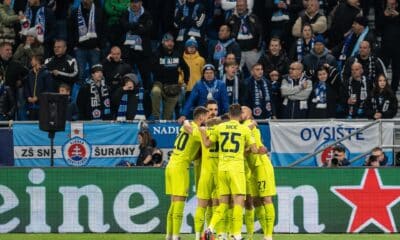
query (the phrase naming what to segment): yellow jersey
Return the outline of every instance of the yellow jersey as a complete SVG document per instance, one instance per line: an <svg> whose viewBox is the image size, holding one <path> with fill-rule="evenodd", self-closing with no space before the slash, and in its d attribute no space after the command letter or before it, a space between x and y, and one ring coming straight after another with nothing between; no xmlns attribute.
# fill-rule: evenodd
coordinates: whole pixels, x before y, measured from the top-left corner
<svg viewBox="0 0 400 240"><path fill-rule="evenodd" d="M191 161L192 161L198 156L198 152L200 147L201 137L197 124L191 121L191 125L193 130L191 134L185 132L183 127L180 128L180 131L176 139L174 144L174 148L170 159L169 164L184 164L189 166Z"/></svg>

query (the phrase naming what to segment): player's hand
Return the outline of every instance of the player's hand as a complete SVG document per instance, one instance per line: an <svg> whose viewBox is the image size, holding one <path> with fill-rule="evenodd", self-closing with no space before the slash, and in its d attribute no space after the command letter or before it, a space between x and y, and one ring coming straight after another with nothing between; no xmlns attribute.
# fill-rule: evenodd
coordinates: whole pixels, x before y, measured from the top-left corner
<svg viewBox="0 0 400 240"><path fill-rule="evenodd" d="M184 131L187 133L191 134L193 131L192 125L191 127L189 120L188 122L186 119L183 123Z"/></svg>
<svg viewBox="0 0 400 240"><path fill-rule="evenodd" d="M184 116L180 116L182 117L179 117L177 121L179 124L183 124L184 120L186 120L186 117Z"/></svg>
<svg viewBox="0 0 400 240"><path fill-rule="evenodd" d="M260 154L264 154L268 153L268 149L264 146L260 146L258 150L259 155Z"/></svg>

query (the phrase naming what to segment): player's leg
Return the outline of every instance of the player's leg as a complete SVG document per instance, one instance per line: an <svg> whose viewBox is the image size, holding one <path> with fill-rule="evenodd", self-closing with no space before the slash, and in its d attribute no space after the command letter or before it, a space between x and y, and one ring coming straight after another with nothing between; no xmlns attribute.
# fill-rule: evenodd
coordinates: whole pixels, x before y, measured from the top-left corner
<svg viewBox="0 0 400 240"><path fill-rule="evenodd" d="M180 196L172 196L173 205L172 222L172 240L178 240L180 239L179 236L182 223L184 207L185 205L186 197Z"/></svg>
<svg viewBox="0 0 400 240"><path fill-rule="evenodd" d="M232 222L232 229L231 234L235 235L234 236L234 239L241 239L241 230L243 222L243 210L246 191L246 182L245 173L243 172L230 172L231 185L230 185L232 193L234 207L233 205Z"/></svg>
<svg viewBox="0 0 400 240"><path fill-rule="evenodd" d="M195 214L194 220L196 240L199 240L203 231L203 226L204 228L206 210L209 204L208 205L209 201L208 199L202 199L198 198L198 203Z"/></svg>
<svg viewBox="0 0 400 240"><path fill-rule="evenodd" d="M173 212L173 201L171 196L170 206L167 214L166 227L166 239L168 240L172 240L172 228L173 220L172 216ZM166 194L168 195L172 194L172 190L171 181L172 181L171 176L171 171L170 167L167 166L166 170L165 171L165 182Z"/></svg>
<svg viewBox="0 0 400 240"><path fill-rule="evenodd" d="M271 240L272 238L273 231L275 219L275 209L272 201L272 197L271 196L267 196L263 198L263 203L266 219L265 217L266 223L265 222L266 225L264 235L264 239L267 240Z"/></svg>
<svg viewBox="0 0 400 240"><path fill-rule="evenodd" d="M253 239L254 229L254 215L253 198L249 193L246 197L244 205L245 207L245 215L244 220L246 227L247 234L247 238L248 240L252 240Z"/></svg>
<svg viewBox="0 0 400 240"><path fill-rule="evenodd" d="M255 213L255 218L258 219L259 222L262 229L263 233L266 233L266 218L264 206L261 198L259 197L255 197L253 203L254 201Z"/></svg>

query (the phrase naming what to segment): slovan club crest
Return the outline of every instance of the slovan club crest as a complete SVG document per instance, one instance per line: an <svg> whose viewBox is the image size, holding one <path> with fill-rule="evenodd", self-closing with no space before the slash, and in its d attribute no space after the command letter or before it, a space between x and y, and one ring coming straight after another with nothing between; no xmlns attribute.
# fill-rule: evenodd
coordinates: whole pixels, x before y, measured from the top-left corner
<svg viewBox="0 0 400 240"><path fill-rule="evenodd" d="M90 145L87 141L82 138L78 137L74 137L68 141L63 145L62 153L65 160L68 165L75 166L80 167L78 166L83 166L87 165L92 153L92 150Z"/></svg>

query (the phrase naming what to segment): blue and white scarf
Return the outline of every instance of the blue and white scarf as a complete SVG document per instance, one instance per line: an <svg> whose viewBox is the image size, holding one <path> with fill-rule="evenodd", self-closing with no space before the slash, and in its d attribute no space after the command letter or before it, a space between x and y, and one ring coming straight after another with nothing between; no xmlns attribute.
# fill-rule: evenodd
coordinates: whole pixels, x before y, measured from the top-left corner
<svg viewBox="0 0 400 240"><path fill-rule="evenodd" d="M365 76L362 76L361 83L360 95L359 96L355 96L357 99L357 101L360 100L360 102L356 114L354 111L354 105L350 105L349 108L349 113L348 118L352 118L354 116L362 116L364 113L364 105L366 100L368 96L367 84L367 80ZM357 81L350 77L350 80L348 86L348 93L350 97L352 97L357 93L353 92L352 81Z"/></svg>
<svg viewBox="0 0 400 240"><path fill-rule="evenodd" d="M39 42L43 43L44 39L45 29L45 8L46 7L42 6L37 11L35 19L32 26L36 28L37 38ZM32 24L32 12L31 8L28 3L27 3L24 15L26 16L27 20L22 23L21 26L22 33L27 32Z"/></svg>
<svg viewBox="0 0 400 240"><path fill-rule="evenodd" d="M352 30L349 35L345 38L343 46L341 51L341 55L339 56L338 65L338 69L341 73L341 71L345 62L347 58L347 54L348 54L350 49L349 48L352 41L352 36L353 38L354 33ZM360 44L364 39L366 35L369 31L369 27L367 26L358 38L356 43L350 55L350 56L354 56L357 54L358 54Z"/></svg>
<svg viewBox="0 0 400 240"><path fill-rule="evenodd" d="M191 36L200 38L201 36L200 30L198 28L192 27L191 27L188 32L188 35ZM197 13L200 6L200 4L195 4L192 14L191 19L192 17L192 20L196 21L198 20ZM176 39L176 41L183 41L186 30L185 28L181 28ZM189 10L190 10L187 4L184 4L183 7L183 17L185 17L185 18L189 16Z"/></svg>
<svg viewBox="0 0 400 240"><path fill-rule="evenodd" d="M287 9L286 11L282 11L281 9L278 10L273 12L273 14L271 20L272 22L287 21L289 20L289 16L287 12ZM278 3L282 2L282 0L274 0L274 4L277 5L278 5ZM286 1L285 2L286 4Z"/></svg>
<svg viewBox="0 0 400 240"><path fill-rule="evenodd" d="M225 58L227 54L227 50L226 50L229 45L235 41L233 38L224 43L220 41L219 40L214 49L213 59L218 62L218 70L220 74L221 77L222 75L224 66Z"/></svg>
<svg viewBox="0 0 400 240"><path fill-rule="evenodd" d="M88 21L88 25L87 25L82 13L82 5L80 4L78 8L77 17L78 28L79 38L79 42L82 42L88 40L92 38L97 38L95 23L95 6L93 2L91 5L89 17Z"/></svg>
<svg viewBox="0 0 400 240"><path fill-rule="evenodd" d="M142 40L142 39L139 35L135 34L132 34L129 30L126 34L124 45L128 45L135 50L139 51L143 51ZM129 23L136 23L138 22L140 17L142 16L144 12L144 8L142 6L138 14L136 15L134 11L129 7L128 9L129 15Z"/></svg>
<svg viewBox="0 0 400 240"><path fill-rule="evenodd" d="M237 76L235 74L233 82L233 86L228 86L227 82L230 81L226 79L226 74L224 74L222 78L222 80L225 84L227 88L227 92L229 100L230 100L229 104L234 104L238 103L239 95L239 80Z"/></svg>
<svg viewBox="0 0 400 240"><path fill-rule="evenodd" d="M218 92L217 85L217 81L219 81L215 79L211 81L208 81L204 79L203 82L204 85L207 90L208 94L207 92L207 100L211 100L215 99L214 94ZM210 83L208 82L214 82L212 83L208 84ZM211 85L212 84L211 88L209 85Z"/></svg>
<svg viewBox="0 0 400 240"><path fill-rule="evenodd" d="M239 40L249 40L254 38L251 32L250 32L248 24L246 23L246 19L248 16L248 11L247 9L247 13L242 16L239 16L241 21L237 38Z"/></svg>
<svg viewBox="0 0 400 240"><path fill-rule="evenodd" d="M312 102L316 104L316 108L321 109L326 109L327 107L327 89L326 82L322 81L319 81L316 85L316 86L314 90L315 96L312 100Z"/></svg>
<svg viewBox="0 0 400 240"><path fill-rule="evenodd" d="M259 80L255 80L254 77L252 83L254 85L252 90L251 91L253 106L253 115L257 118L262 117L260 116L265 115L267 119L268 118L272 117L272 108L271 101L270 90L268 87L267 80L263 77ZM262 85L260 90L260 88L258 82L261 81Z"/></svg>
<svg viewBox="0 0 400 240"><path fill-rule="evenodd" d="M313 48L314 44L314 38L311 39L309 43L310 44L306 44L303 38L299 38L296 43L296 49L297 57L297 61L302 62L303 59L306 54L310 53L310 50Z"/></svg>
<svg viewBox="0 0 400 240"><path fill-rule="evenodd" d="M128 98L128 94L126 93L124 93L121 98L117 114L117 121L124 121L126 120L127 106Z"/></svg>

